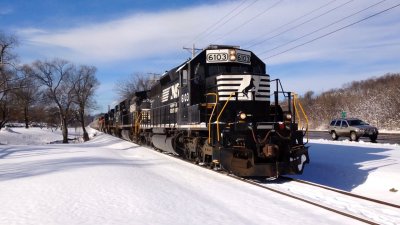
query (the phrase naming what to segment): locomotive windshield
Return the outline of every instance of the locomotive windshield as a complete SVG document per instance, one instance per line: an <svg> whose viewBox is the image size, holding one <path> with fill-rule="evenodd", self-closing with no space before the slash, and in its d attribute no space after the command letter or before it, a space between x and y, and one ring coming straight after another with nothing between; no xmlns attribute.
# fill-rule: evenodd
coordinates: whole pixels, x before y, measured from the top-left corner
<svg viewBox="0 0 400 225"><path fill-rule="evenodd" d="M206 60L208 76L223 74L264 74L264 63L262 62L255 56L250 52L237 49L214 49L206 51Z"/></svg>
<svg viewBox="0 0 400 225"><path fill-rule="evenodd" d="M254 65L246 65L234 63L229 63L231 64L209 64L208 67L208 75L211 76L221 74L244 74L248 73L255 74L263 74L261 66L257 64L253 66Z"/></svg>

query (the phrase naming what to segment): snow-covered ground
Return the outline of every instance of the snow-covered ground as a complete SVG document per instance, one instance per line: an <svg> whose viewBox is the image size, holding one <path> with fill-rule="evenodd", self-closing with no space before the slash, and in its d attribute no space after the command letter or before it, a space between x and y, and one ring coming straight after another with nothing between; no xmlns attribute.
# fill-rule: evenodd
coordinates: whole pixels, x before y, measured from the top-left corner
<svg viewBox="0 0 400 225"><path fill-rule="evenodd" d="M380 144L368 142L353 142L345 140L339 142L327 140L311 140L309 149L311 162L307 169L300 178L306 180L348 191L362 195L394 203L400 205L400 146L397 144Z"/></svg>
<svg viewBox="0 0 400 225"><path fill-rule="evenodd" d="M134 144L91 130L91 141L85 143L67 144L47 144L57 143L62 139L61 132L37 128L11 128L0 132L0 201L2 206L0 210L0 224L41 224L45 225L56 224L228 224L358 224L356 221L277 194L179 160ZM400 205L400 146L361 142L355 143L347 141L335 142L324 140L310 140L310 150L311 163L307 166L304 174L296 177L302 179L394 203ZM71 140L82 133L78 130L70 129ZM384 224L400 224L399 220L382 222ZM394 209L388 213L400 215L400 210Z"/></svg>

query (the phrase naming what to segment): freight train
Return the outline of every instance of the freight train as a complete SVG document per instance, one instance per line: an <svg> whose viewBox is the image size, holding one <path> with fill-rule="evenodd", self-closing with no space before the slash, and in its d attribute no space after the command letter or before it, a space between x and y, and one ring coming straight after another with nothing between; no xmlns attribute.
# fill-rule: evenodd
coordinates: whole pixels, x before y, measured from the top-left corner
<svg viewBox="0 0 400 225"><path fill-rule="evenodd" d="M139 144L148 145L160 150L178 155L183 158L204 165L215 168L220 168L242 177L275 177L286 174L302 174L305 165L309 160L308 148L303 141L307 128L299 128L300 114L293 93L283 91L280 79L270 80L270 76L266 72L266 65L253 52L241 49L237 46L215 45L210 45L194 57L163 74L149 90L136 92L133 98L122 101L97 120L97 128L107 133L130 140ZM284 95L284 101L280 100Z"/></svg>

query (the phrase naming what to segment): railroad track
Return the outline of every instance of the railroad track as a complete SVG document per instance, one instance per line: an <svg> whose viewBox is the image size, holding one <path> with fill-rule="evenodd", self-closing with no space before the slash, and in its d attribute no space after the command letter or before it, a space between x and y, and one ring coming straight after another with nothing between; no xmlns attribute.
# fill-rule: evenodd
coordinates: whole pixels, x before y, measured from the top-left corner
<svg viewBox="0 0 400 225"><path fill-rule="evenodd" d="M357 220L365 223L367 224L378 225L380 224L375 222L364 218L342 211L324 205L313 201L311 201L305 198L302 198L293 194L274 188L269 187L262 184L254 180L251 180L234 176L231 176L231 177L256 186L285 196L304 202L329 211Z"/></svg>
<svg viewBox="0 0 400 225"><path fill-rule="evenodd" d="M229 177L273 192L284 196L289 197L308 204L324 209L337 214L343 216L368 224L377 225L382 223L382 221L377 221L376 219L358 215L338 208L333 206L316 201L297 195L276 187L279 183L288 182L294 182L312 186L316 188L323 189L330 192L334 192L343 195L371 202L375 204L382 205L393 208L395 210L400 209L399 205L394 204L358 195L344 191L313 183L296 179L286 177L282 177L275 180L257 179L249 179L241 177L236 176L224 170L217 170L210 168L206 166L195 164L191 161L183 159L176 155L174 155L157 150L154 149L155 151L160 153L198 166ZM391 224L400 224L400 217L399 221L395 221Z"/></svg>
<svg viewBox="0 0 400 225"><path fill-rule="evenodd" d="M226 171L222 170L216 170L206 166L195 164L192 161L186 160L178 156L155 149L150 146L145 146L159 153L187 162L212 171L217 173L226 175L230 177L247 183L282 195L288 197L304 202L329 211L337 214L343 216L368 224L378 225L383 223L380 221L376 221L376 219L358 215L354 213L349 212L345 210L338 209L337 207L332 206L297 195L284 190L281 188L276 187L280 183L284 183L295 182L325 190L330 192L334 192L342 195L370 202L378 205L392 208L395 210L399 210L400 206L395 204L390 203L362 196L351 193L337 189L313 183L297 179L286 177L281 177L274 181L270 181L259 179L248 179L241 177L236 176ZM400 224L400 217L398 221L389 222L392 224ZM400 215L400 211L396 214ZM382 218L379 215L378 218ZM396 218L392 219L396 221Z"/></svg>
<svg viewBox="0 0 400 225"><path fill-rule="evenodd" d="M359 195L349 192L334 188L322 185L307 181L283 176L284 177L280 177L280 179L288 181L296 182L309 185L312 186L318 187L324 189L338 193L356 198L361 199L375 203L391 207L400 209L400 205L395 204L379 200L370 198L368 197Z"/></svg>
<svg viewBox="0 0 400 225"><path fill-rule="evenodd" d="M358 215L357 213L353 213L328 204L325 204L315 200L296 194L286 191L281 188L276 187L282 183L286 183L293 182L311 186L318 189L322 189L331 192L337 193L337 194L369 202L379 208L383 206L394 209L392 211L398 211L398 214L400 215L400 206L395 204L390 203L379 200L366 197L341 190L325 186L310 182L292 178L286 177L281 177L275 180L259 179L249 179L241 177L236 176L224 170L217 170L210 168L206 166L195 164L200 167L207 169L220 174L226 175L234 179L274 192L278 194L298 200L305 203L310 204L337 214L343 216L368 224L378 225L384 223L380 220L389 221L389 224L400 224L400 216L399 216L398 221L396 218L383 218L386 216L379 215L378 218L373 218L373 214L371 217ZM194 165L193 161L185 160L176 155L173 155L168 153L164 153L165 154L174 158L181 160ZM155 150L155 151L159 152L163 154L163 151Z"/></svg>
<svg viewBox="0 0 400 225"><path fill-rule="evenodd" d="M367 215L360 215L356 213L341 209L339 207L311 199L298 194L292 193L288 191L283 188L278 187L282 181L287 182L294 182L299 183L326 190L329 192L333 192L343 196L347 196L350 198L354 198L371 203L367 205L374 205L376 208L369 206L364 206L370 210L380 209L385 210L391 210L393 215L399 215L400 211L399 210L400 206L398 205L358 195L344 191L321 185L301 180L284 177L278 179L274 181L268 181L257 179L247 179L229 175L236 179L242 180L242 181L279 194L304 202L315 206L350 218L356 220L363 222L367 224L382 224L387 222L389 224L400 224L400 217L398 216L392 217L384 215L373 215L375 214ZM348 200L348 198L340 197L344 201ZM316 190L315 188L312 190Z"/></svg>

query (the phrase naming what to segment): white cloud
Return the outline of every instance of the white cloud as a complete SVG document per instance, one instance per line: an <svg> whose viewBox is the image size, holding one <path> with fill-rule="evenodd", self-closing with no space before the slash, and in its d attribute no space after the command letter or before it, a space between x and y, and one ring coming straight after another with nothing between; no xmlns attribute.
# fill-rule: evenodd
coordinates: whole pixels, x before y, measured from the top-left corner
<svg viewBox="0 0 400 225"><path fill-rule="evenodd" d="M59 47L61 52L67 50L71 58L88 58L92 60L109 61L150 57L154 57L158 55L167 55L171 52L181 51L183 46L193 40L197 40L196 45L203 47L209 44L213 40L218 40L221 36L272 5L273 1L263 1L255 4L249 9L233 18L211 34L201 39L196 39L201 31L218 21L223 16L236 6L239 2L223 2L215 5L195 7L155 13L144 13L136 14L117 20L96 24L82 24L82 26L69 29L48 30L31 28L20 30L22 35L37 47L44 48L51 47L53 53L55 47ZM392 33L394 39L398 38L395 32L400 28L398 20L394 25L371 25L367 22L336 33L331 36L283 54L273 63L284 63L288 61L332 57L342 58L339 49L354 49L358 45L362 50L363 44L374 45L378 42L382 42L386 35ZM249 41L263 33L278 27L306 13L317 7L314 0L297 2L285 2L247 24L228 36L221 39L227 43L246 45ZM376 1L364 1L360 3L350 3L328 14L272 39L252 49L255 53L264 51L296 38L374 3ZM297 45L333 29L327 29L316 34L262 55L266 57ZM301 19L304 21L343 3L339 2ZM295 26L303 21L299 21L284 27L275 33ZM362 17L361 15L349 21L341 23L341 26ZM383 16L375 20L381 21L386 18ZM290 54L292 52L298 54L297 58ZM386 4L372 12L391 4ZM272 34L266 33L266 38Z"/></svg>
<svg viewBox="0 0 400 225"><path fill-rule="evenodd" d="M374 0L362 1L353 1L325 15L301 25L300 24L346 2L347 1L336 1L324 8L300 19L295 19L331 1L319 1L305 0L303 1L284 1L271 10L254 19L242 27L237 27L273 4L277 1L259 1L250 8L232 18L210 34L199 35L241 3L237 1L225 1L212 5L205 5L154 13L139 13L103 23L91 24L82 23L81 26L67 29L26 28L19 31L24 40L28 40L30 52L36 52L46 57L62 57L96 65L106 62L110 64L120 61L130 61L134 64L141 59L151 58L153 62L169 60L183 61L182 46L190 47L194 40L197 47L204 47L210 44L229 44L247 46L258 37L257 42L278 35L250 49L257 54L295 39L327 25L378 2ZM293 88L303 90L325 90L353 80L371 77L374 73L399 72L399 64L391 63L400 53L400 37L397 33L400 29L400 16L399 7L318 40L274 57L266 59L267 67L282 67L305 63L311 68L303 69L293 77L288 74L276 74L296 84ZM381 4L307 37L265 54L259 56L265 58L340 28L396 4L395 0L387 0ZM154 68L151 72L162 71L169 68ZM223 35L237 28L238 29L226 36ZM321 67L319 63L332 64ZM291 21L296 21L291 24L282 26ZM140 70L145 66L137 65ZM218 43L212 42L219 39Z"/></svg>
<svg viewBox="0 0 400 225"><path fill-rule="evenodd" d="M79 58L89 58L102 61L110 61L131 58L140 58L152 56L168 51L176 51L182 48L185 37L191 36L197 29L201 16L209 12L221 10L221 5L214 7L207 7L191 8L180 11L170 11L158 13L137 14L117 20L96 24L84 24L80 27L66 30L49 30L45 31L37 29L24 29L19 31L25 38L38 47L43 48L50 46L60 47L60 51L68 49ZM218 15L208 16L211 20Z"/></svg>

